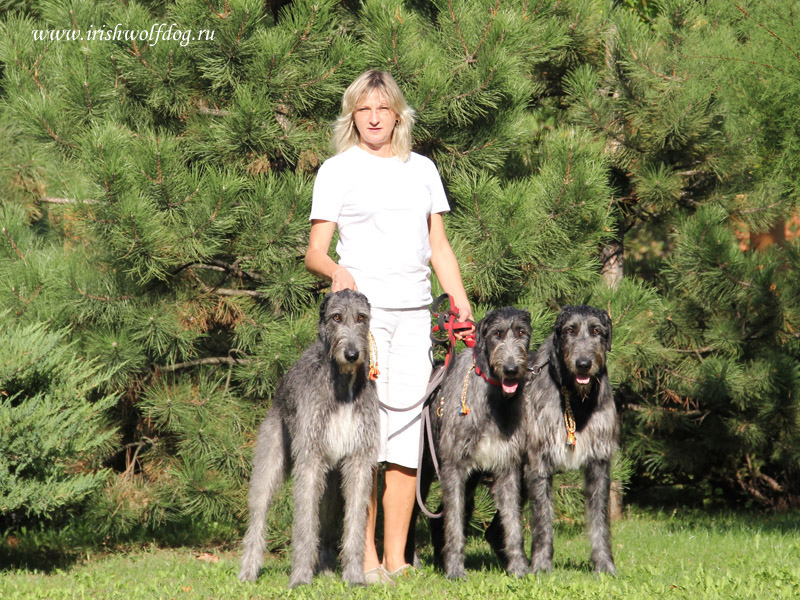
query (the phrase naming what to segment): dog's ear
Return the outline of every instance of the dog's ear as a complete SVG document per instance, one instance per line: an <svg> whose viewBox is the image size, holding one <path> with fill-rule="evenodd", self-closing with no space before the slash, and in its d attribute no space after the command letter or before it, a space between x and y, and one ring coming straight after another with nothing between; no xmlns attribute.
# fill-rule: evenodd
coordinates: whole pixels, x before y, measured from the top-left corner
<svg viewBox="0 0 800 600"><path fill-rule="evenodd" d="M490 320L490 315L495 311L491 311L486 313L483 318L479 321L477 325L475 334L476 342L476 348L481 348L484 346L482 344L485 340L486 335Z"/></svg>
<svg viewBox="0 0 800 600"><path fill-rule="evenodd" d="M609 315L605 310L600 310L600 317L601 323L606 330L606 339L605 341L606 351L610 351L612 342L612 322Z"/></svg>
<svg viewBox="0 0 800 600"><path fill-rule="evenodd" d="M560 337L562 327L568 318L571 314L570 307L565 305L559 313L553 328L553 333L555 334L556 338Z"/></svg>
<svg viewBox="0 0 800 600"><path fill-rule="evenodd" d="M559 313L555 322L550 340L551 343L548 357L551 367L551 371L554 381L557 386L561 386L562 382L561 374L562 362L562 339L561 335L563 327L574 311L574 306L564 306Z"/></svg>
<svg viewBox="0 0 800 600"><path fill-rule="evenodd" d="M324 342L326 341L325 326L325 317L327 310L327 306L333 293L329 293L324 297L320 307L319 312L318 329L318 333L319 339Z"/></svg>
<svg viewBox="0 0 800 600"><path fill-rule="evenodd" d="M555 327L554 330L547 342L549 345L548 359L550 372L556 386L560 387L562 383L561 376L560 343L560 337Z"/></svg>

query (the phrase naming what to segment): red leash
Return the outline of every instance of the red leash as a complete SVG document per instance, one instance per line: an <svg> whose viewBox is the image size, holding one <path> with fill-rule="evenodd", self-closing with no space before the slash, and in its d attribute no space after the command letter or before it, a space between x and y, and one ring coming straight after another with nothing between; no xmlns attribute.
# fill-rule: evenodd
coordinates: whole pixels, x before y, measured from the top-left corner
<svg viewBox="0 0 800 600"><path fill-rule="evenodd" d="M454 299L448 294L441 294L431 305L431 313L437 320L431 331L431 339L434 345L445 347L445 367L449 366L450 360L454 353L456 342L456 333L461 331L474 330L475 323L471 321L457 322L458 314L454 309ZM463 337L464 343L472 349L475 345L475 338L474 333ZM440 309L446 301L449 307L445 310ZM444 334L446 339L440 338Z"/></svg>
<svg viewBox="0 0 800 600"><path fill-rule="evenodd" d="M419 443L418 466L418 476L422 469L423 463L424 444L427 438L431 458L436 475L439 476L439 465L434 446L431 422L431 405L429 401L438 390L442 383L451 359L455 354L456 332L474 329L475 323L471 321L457 322L458 315L454 308L454 300L449 294L442 294L433 301L430 308L432 315L437 319L437 324L433 326L430 337L434 347L439 346L444 348L445 352L444 365L440 365L434 369L427 389L423 398L424 403L421 415L421 433ZM433 513L426 508L421 496L421 479L419 475L416 479L416 501L422 512L427 516L434 519L442 517L442 513ZM475 347L475 338L474 333L464 337L463 341L470 348ZM447 309L442 308L445 302L449 303Z"/></svg>
<svg viewBox="0 0 800 600"><path fill-rule="evenodd" d="M497 387L501 387L501 382L497 380L492 378L486 373L481 370L475 361L474 369L476 374L483 378L486 382Z"/></svg>

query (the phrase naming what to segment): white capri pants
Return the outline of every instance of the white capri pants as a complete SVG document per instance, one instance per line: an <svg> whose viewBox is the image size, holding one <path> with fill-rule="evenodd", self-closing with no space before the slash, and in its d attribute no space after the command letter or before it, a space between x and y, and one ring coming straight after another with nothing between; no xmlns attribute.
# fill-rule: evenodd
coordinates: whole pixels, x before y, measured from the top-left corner
<svg viewBox="0 0 800 600"><path fill-rule="evenodd" d="M420 429L421 399L426 390L432 368L429 355L431 322L428 306L420 308L402 309L385 309L372 307L370 327L376 343L378 366L380 373L376 382L380 408L380 441L379 462L387 462L410 468L417 469Z"/></svg>

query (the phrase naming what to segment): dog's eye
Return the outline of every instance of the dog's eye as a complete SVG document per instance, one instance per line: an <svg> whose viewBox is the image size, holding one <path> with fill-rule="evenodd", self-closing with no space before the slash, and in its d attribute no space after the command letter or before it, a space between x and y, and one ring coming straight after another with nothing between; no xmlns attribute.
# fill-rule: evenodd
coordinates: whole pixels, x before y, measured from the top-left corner
<svg viewBox="0 0 800 600"><path fill-rule="evenodd" d="M525 337L525 330L521 329L518 332L518 336L521 338Z"/></svg>
<svg viewBox="0 0 800 600"><path fill-rule="evenodd" d="M596 326L592 328L592 334L595 335L600 335L601 333L601 331L599 327Z"/></svg>
<svg viewBox="0 0 800 600"><path fill-rule="evenodd" d="M357 318L357 321L360 323L365 321L367 317L366 316L365 314L359 314Z"/></svg>
<svg viewBox="0 0 800 600"><path fill-rule="evenodd" d="M341 314L337 313L336 313L332 315L332 320L336 322L340 322L342 318Z"/></svg>
<svg viewBox="0 0 800 600"><path fill-rule="evenodd" d="M577 331L576 330L574 326L569 326L566 328L566 332L569 334L573 334Z"/></svg>
<svg viewBox="0 0 800 600"><path fill-rule="evenodd" d="M498 339L500 339L502 334L500 330L495 330L493 333L494 337Z"/></svg>

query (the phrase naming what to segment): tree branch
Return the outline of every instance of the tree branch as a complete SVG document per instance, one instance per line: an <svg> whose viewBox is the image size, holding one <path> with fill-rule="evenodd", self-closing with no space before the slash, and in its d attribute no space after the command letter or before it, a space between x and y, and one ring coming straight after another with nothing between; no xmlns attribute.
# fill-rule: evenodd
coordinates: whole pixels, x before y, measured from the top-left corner
<svg viewBox="0 0 800 600"><path fill-rule="evenodd" d="M227 356L223 356L221 357L210 357L198 359L181 363L177 363L170 365L159 367L162 371L171 372L182 369L205 365L242 365L249 364L253 362L251 359L239 359Z"/></svg>
<svg viewBox="0 0 800 600"><path fill-rule="evenodd" d="M207 293L233 297L240 296L247 296L260 299L269 297L265 294L254 290L246 290L225 288L213 287L207 285L198 277L194 274L194 278L203 291Z"/></svg>
<svg viewBox="0 0 800 600"><path fill-rule="evenodd" d="M8 241L12 248L18 256L23 262L27 262L24 256L16 245L13 240L10 236L5 226L2 227L2 232Z"/></svg>
<svg viewBox="0 0 800 600"><path fill-rule="evenodd" d="M68 198L52 197L41 197L38 201L45 203L61 205L76 204L95 204L99 201L92 199L80 200Z"/></svg>

